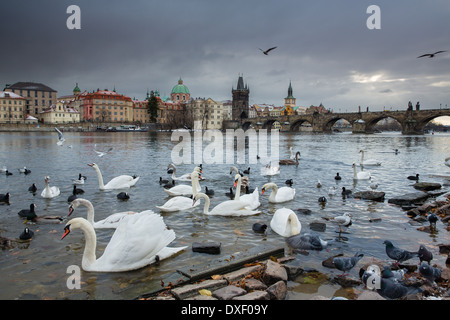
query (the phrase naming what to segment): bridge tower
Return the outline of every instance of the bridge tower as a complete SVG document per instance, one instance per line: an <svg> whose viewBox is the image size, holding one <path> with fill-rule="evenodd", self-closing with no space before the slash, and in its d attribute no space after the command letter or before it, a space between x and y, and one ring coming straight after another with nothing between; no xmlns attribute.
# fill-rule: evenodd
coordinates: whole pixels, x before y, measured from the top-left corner
<svg viewBox="0 0 450 320"><path fill-rule="evenodd" d="M249 108L249 93L250 91L246 83L244 86L244 81L242 75L239 75L238 81L236 89L232 88L232 120L239 120L248 118Z"/></svg>

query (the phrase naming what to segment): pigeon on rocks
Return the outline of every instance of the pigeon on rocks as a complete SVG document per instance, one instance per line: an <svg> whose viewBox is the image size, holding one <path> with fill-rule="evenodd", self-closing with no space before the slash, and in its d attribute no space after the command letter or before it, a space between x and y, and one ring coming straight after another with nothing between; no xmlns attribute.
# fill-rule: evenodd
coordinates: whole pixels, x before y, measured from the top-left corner
<svg viewBox="0 0 450 320"><path fill-rule="evenodd" d="M438 268L436 268L422 261L420 265L419 270L420 275L427 279L429 282L434 283L435 280L440 278L442 273L442 270Z"/></svg>
<svg viewBox="0 0 450 320"><path fill-rule="evenodd" d="M322 239L317 235L307 233L302 235L298 234L287 238L286 242L291 248L301 250L322 250L327 248L327 246L334 240L326 241Z"/></svg>
<svg viewBox="0 0 450 320"><path fill-rule="evenodd" d="M429 265L431 263L429 262L433 259L433 255L432 252L427 249L424 245L420 245L418 252L418 256L420 260L420 264L421 263L424 261L427 261Z"/></svg>
<svg viewBox="0 0 450 320"><path fill-rule="evenodd" d="M339 270L344 272L339 276L344 276L346 271L348 271L352 269L359 261L364 255L365 254L359 253L358 252L352 257L336 257L333 259L333 263L335 267Z"/></svg>
<svg viewBox="0 0 450 320"><path fill-rule="evenodd" d="M396 260L397 265L398 263L406 261L414 257L418 256L418 252L411 252L394 246L391 241L385 239L384 243L386 246L386 253L391 259Z"/></svg>
<svg viewBox="0 0 450 320"><path fill-rule="evenodd" d="M384 266L382 271L381 273L381 277L386 279L390 279L397 282L401 282L404 278L405 274L407 273L407 269L393 270L388 266Z"/></svg>
<svg viewBox="0 0 450 320"><path fill-rule="evenodd" d="M430 224L430 227L435 229L436 227L436 223L438 220L438 218L435 213L431 213L427 215L427 220Z"/></svg>
<svg viewBox="0 0 450 320"><path fill-rule="evenodd" d="M373 275L373 281L375 284L374 288L375 288L378 294L387 299L398 299L411 294L422 293L423 289L412 286L407 286L395 281L390 278L383 278L377 275Z"/></svg>

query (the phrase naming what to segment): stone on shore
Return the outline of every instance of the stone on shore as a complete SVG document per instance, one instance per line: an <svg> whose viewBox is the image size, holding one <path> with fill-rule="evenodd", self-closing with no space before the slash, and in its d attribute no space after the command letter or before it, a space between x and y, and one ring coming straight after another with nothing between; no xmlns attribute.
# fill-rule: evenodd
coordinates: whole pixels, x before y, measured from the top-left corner
<svg viewBox="0 0 450 320"><path fill-rule="evenodd" d="M271 260L267 260L266 267L264 271L263 278L263 282L267 284L267 285L271 285L281 280L282 281L287 281L288 277L286 269L279 264Z"/></svg>
<svg viewBox="0 0 450 320"><path fill-rule="evenodd" d="M227 286L216 290L212 293L213 297L214 297L220 300L230 300L234 298L235 297L247 294L247 292L245 289L238 287L234 285L229 285Z"/></svg>
<svg viewBox="0 0 450 320"><path fill-rule="evenodd" d="M441 184L437 183L423 182L419 182L415 184L414 183L413 187L418 190L427 191L431 191L439 189L442 187Z"/></svg>
<svg viewBox="0 0 450 320"><path fill-rule="evenodd" d="M354 198L366 200L377 201L384 201L385 195L385 193L384 192L370 191L360 191L362 192L358 192L354 193Z"/></svg>
<svg viewBox="0 0 450 320"><path fill-rule="evenodd" d="M260 300L270 300L270 296L268 292L259 290L254 290L256 291L253 291L244 295L233 297L232 300L253 300L251 301Z"/></svg>
<svg viewBox="0 0 450 320"><path fill-rule="evenodd" d="M220 254L221 250L221 244L216 242L208 242L202 243L198 242L194 242L192 245L192 251L195 252L201 253L216 254Z"/></svg>
<svg viewBox="0 0 450 320"><path fill-rule="evenodd" d="M393 198L389 199L388 202L393 204L400 205L409 205L415 203L420 203L426 200L429 196L426 192L418 191L420 192L416 192L407 194Z"/></svg>
<svg viewBox="0 0 450 320"><path fill-rule="evenodd" d="M272 301L273 300L284 300L286 296L287 292L287 286L285 282L285 281L280 280L272 285L266 290L268 293Z"/></svg>
<svg viewBox="0 0 450 320"><path fill-rule="evenodd" d="M192 296L197 295L200 290L205 289L212 291L227 286L228 284L226 280L206 280L196 284L191 284L175 288L171 290L172 293L177 299L182 300Z"/></svg>

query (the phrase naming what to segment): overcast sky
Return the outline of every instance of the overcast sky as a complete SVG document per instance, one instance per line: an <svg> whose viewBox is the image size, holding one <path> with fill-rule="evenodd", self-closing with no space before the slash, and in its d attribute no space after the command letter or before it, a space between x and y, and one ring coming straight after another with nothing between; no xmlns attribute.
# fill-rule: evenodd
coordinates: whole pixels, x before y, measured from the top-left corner
<svg viewBox="0 0 450 320"><path fill-rule="evenodd" d="M158 90L167 97L181 76L193 97L209 97L215 100L231 99L231 88L237 84L238 75L243 73L244 81L250 86L250 103L265 103L283 106L290 80L299 106L322 105L337 112L352 111L370 106L371 110L406 109L409 100L415 105L419 100L423 109L450 106L450 0L421 1L415 0L318 0L314 1L286 0L269 1L261 0L154 0L71 0L25 0L5 1L0 2L1 51L0 87L20 81L41 82L58 91L58 95L69 95L77 82L81 90L116 89L119 93L141 99L145 98L147 90ZM65 24L70 15L66 13L68 5L78 5L81 10L81 30L69 30ZM371 14L365 13L370 5L378 5L381 11L380 30L368 30L366 23ZM416 57L439 50L449 50L432 59ZM265 49L277 46L267 57L258 48Z"/></svg>

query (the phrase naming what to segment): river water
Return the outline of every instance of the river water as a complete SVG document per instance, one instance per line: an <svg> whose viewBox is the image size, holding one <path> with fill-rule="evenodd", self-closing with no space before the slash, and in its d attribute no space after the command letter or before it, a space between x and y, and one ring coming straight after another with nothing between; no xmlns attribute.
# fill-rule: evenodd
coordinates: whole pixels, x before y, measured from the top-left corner
<svg viewBox="0 0 450 320"><path fill-rule="evenodd" d="M268 177L260 174L260 170L266 163L236 165L242 170L251 167L250 186L261 188L268 180L282 187L287 179L294 179L295 200L282 204L268 204L269 191L260 198L262 213L255 216L234 218L203 215L203 205L188 211L162 214L167 225L176 232L177 238L170 246L188 246L187 250L158 264L130 272L112 273L81 272L81 289L69 289L67 268L71 265L80 266L85 240L80 230L74 230L66 239L60 240L67 218L69 197L73 189L72 181L81 173L87 177L86 183L80 187L86 192L83 196L94 204L96 215L94 220L100 220L112 213L126 210L139 211L150 209L159 212L155 207L169 200L159 183L159 177L169 178L166 169L171 160L171 151L178 142L172 142L170 133L68 133L64 146L58 146L56 133L0 133L0 166L6 166L13 176L0 175L0 193L11 192L11 204L0 204L0 226L2 237L16 239L25 227L17 212L35 202L37 215L61 215L66 219L62 225L27 223L35 235L31 242L13 242L12 248L0 250L0 299L130 299L161 288L161 278L181 267L189 266L232 255L263 244L275 247L284 246L284 238L271 231L264 235L254 233L251 226L256 222L269 223L275 210L282 207L311 209L311 214L298 214L302 227L302 233L309 232L309 224L316 220L326 223L326 230L319 233L323 239L336 239L338 227L325 219L349 212L353 217L353 224L348 228L343 241L334 242L328 250L295 257L303 268L312 268L333 276L340 274L338 270L323 268L320 262L335 254L354 255L358 250L365 255L360 264L375 258L388 262L383 241L389 239L397 246L414 251L423 243L432 250L437 263L444 264L446 257L439 255L437 244L449 242L449 235L440 221L434 234L418 231L401 208L387 203L387 199L415 191L407 177L419 173L422 181L437 182L448 185L450 169L444 165L444 159L450 155L450 135L437 133L433 135L407 136L396 133L384 133L369 135L358 135L349 133L317 134L279 133L279 153L281 159L289 157L289 148L302 153L299 166L283 166L279 175ZM339 195L328 196L329 187L347 188L355 192L369 189L369 181L360 181L354 184L352 163L360 160L360 149L365 150L365 159L373 158L382 162L382 166L365 168L386 195L386 202L375 202L343 198ZM233 177L230 173L230 164L209 164L204 162L202 187L214 189L215 195L211 200L211 207L228 199L225 194L233 184ZM86 164L93 162L98 164L106 182L120 174L136 174L141 177L137 185L129 190L130 198L127 202L119 201L115 195L120 191L99 191L96 172ZM316 294L330 296L342 294L340 287L325 280L312 284L299 280L289 283L288 299L307 299ZM192 242L215 241L222 243L220 257L191 251ZM60 187L61 195L52 199L45 199L40 196L46 174L51 177L50 185ZM97 256L101 255L114 230L97 230ZM176 176L193 171L194 164L179 164ZM111 147L113 152L99 158L93 148L105 150ZM35 195L27 191L34 182L39 190ZM84 207L75 211L75 216L87 216ZM25 166L32 171L26 176L17 170ZM324 206L317 201L323 195L329 200ZM339 183L333 179L338 171L343 178ZM354 268L349 275L357 277L359 268ZM316 188L319 179L323 187ZM378 223L369 221L379 218Z"/></svg>

